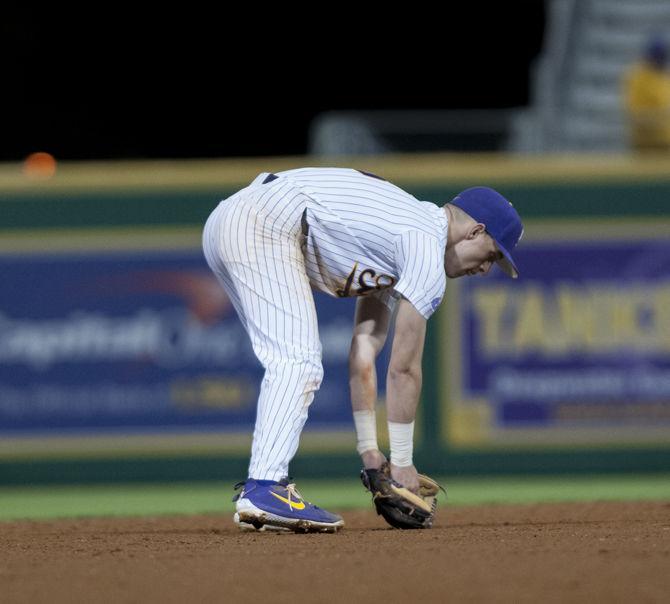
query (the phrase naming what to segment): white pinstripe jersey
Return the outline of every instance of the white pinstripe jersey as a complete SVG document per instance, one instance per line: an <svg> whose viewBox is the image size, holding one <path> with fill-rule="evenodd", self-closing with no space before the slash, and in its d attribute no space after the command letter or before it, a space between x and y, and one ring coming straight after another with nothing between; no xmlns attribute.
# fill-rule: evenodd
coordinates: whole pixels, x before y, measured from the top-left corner
<svg viewBox="0 0 670 604"><path fill-rule="evenodd" d="M444 259L447 237L447 217L445 211L432 203L420 201L398 187L378 177L350 169L328 168L304 168L276 173L280 178L289 180L307 197L306 216L309 232L303 251L309 278L313 287L335 296L377 295L390 307L399 296L404 297L427 319L441 302L446 286Z"/></svg>

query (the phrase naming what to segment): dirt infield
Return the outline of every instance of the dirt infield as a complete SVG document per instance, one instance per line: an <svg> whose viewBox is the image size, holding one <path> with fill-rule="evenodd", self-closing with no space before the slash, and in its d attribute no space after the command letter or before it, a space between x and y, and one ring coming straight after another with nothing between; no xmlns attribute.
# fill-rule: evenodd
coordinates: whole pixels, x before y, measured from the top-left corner
<svg viewBox="0 0 670 604"><path fill-rule="evenodd" d="M433 531L403 531L391 530L372 512L344 512L347 528L337 535L239 533L228 516L165 517L0 523L0 600L3 604L55 602L254 602L258 603L311 602L540 602L666 602L670 589L670 502L639 503L546 504L527 506L490 506L443 508Z"/></svg>

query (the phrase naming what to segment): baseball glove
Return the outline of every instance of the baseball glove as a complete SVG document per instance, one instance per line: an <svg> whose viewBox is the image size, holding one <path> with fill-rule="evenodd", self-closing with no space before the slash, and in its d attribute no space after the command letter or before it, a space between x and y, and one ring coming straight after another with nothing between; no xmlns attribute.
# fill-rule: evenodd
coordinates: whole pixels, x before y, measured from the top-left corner
<svg viewBox="0 0 670 604"><path fill-rule="evenodd" d="M403 529L424 529L432 527L437 504L437 497L439 490L447 491L432 479L424 475L418 474L420 486L418 496L392 479L389 464L385 463L379 470L371 469L363 469L360 474L361 480L366 489L372 493L372 499L378 514L383 516L387 523L396 528Z"/></svg>

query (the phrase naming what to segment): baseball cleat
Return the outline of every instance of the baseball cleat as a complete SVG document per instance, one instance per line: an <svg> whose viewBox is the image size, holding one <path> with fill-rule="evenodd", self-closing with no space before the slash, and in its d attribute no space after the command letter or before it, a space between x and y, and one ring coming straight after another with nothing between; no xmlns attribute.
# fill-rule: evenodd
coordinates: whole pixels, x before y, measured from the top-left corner
<svg viewBox="0 0 670 604"><path fill-rule="evenodd" d="M242 531L249 532L292 532L291 529L279 526L275 526L268 524L261 525L260 528L256 528L252 523L240 520L239 514L236 512L233 517L234 521Z"/></svg>
<svg viewBox="0 0 670 604"><path fill-rule="evenodd" d="M243 489L233 499L236 503L236 512L233 519L242 530L271 531L290 531L298 533L306 533L319 532L334 533L345 525L341 517L320 508L303 499L294 485L284 478L281 482L249 479L245 482L235 485L236 489Z"/></svg>

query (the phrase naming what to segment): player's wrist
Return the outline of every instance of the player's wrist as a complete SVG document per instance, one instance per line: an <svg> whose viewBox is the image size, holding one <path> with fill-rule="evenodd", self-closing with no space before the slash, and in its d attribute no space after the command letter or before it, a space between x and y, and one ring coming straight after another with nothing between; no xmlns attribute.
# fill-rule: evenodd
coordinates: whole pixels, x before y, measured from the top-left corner
<svg viewBox="0 0 670 604"><path fill-rule="evenodd" d="M378 450L376 418L376 413L374 409L371 410L362 410L353 412L353 416L356 430L357 440L357 451L362 457L365 452Z"/></svg>
<svg viewBox="0 0 670 604"><path fill-rule="evenodd" d="M381 451L377 450L370 449L360 454L364 469L381 469L387 460L385 456Z"/></svg>
<svg viewBox="0 0 670 604"><path fill-rule="evenodd" d="M390 446L390 460L393 465L399 467L407 467L413 465L413 447L414 421L407 423L403 423L388 421L388 425Z"/></svg>

